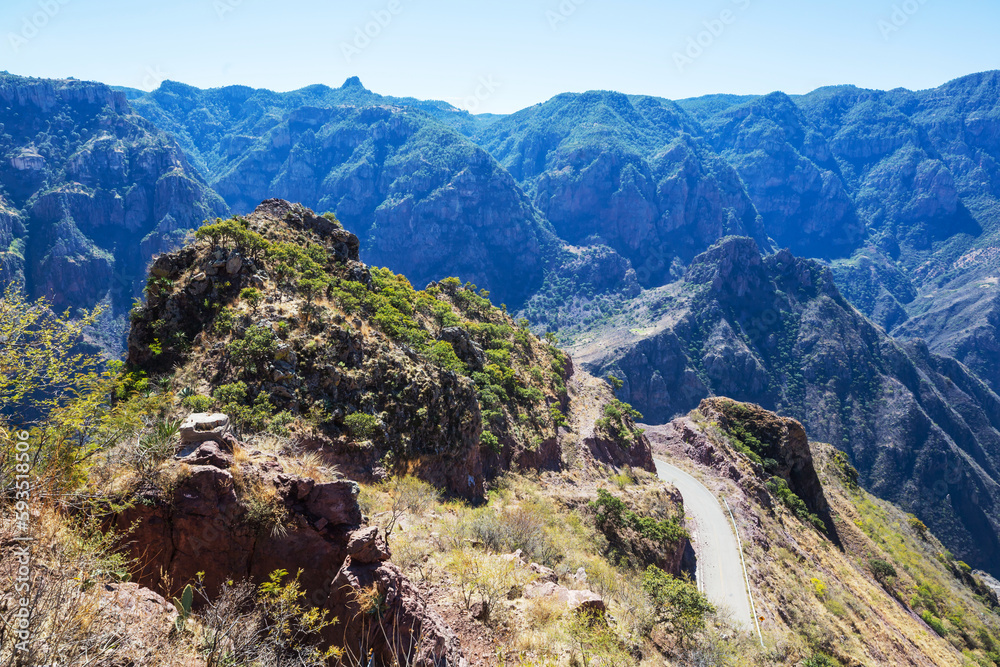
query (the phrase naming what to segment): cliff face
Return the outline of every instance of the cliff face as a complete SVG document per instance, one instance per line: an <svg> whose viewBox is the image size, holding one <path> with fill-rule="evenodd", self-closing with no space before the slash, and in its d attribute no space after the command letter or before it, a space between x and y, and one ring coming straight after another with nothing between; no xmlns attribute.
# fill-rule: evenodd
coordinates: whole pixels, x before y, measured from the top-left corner
<svg viewBox="0 0 1000 667"><path fill-rule="evenodd" d="M632 262L642 286L661 284L703 248L727 234L750 235L767 244L766 235L736 173L707 146L692 136L701 133L689 116L670 102L643 97L632 98L616 93L592 92L579 95L562 95L546 103L499 120L475 136L517 180L563 240L576 245L604 243Z"/></svg>
<svg viewBox="0 0 1000 667"><path fill-rule="evenodd" d="M119 311L139 295L145 267L152 255L177 246L188 230L226 210L225 204L191 171L181 150L150 124L133 113L123 95L102 85L71 80L37 80L5 75L0 80L0 150L5 164L0 169L0 182L6 194L0 226L4 276L24 280L33 296L48 296L56 308L90 307L109 297Z"/></svg>
<svg viewBox="0 0 1000 667"><path fill-rule="evenodd" d="M575 358L595 374L613 373L625 381L621 396L634 404L651 421L665 421L696 407L703 397L718 395L755 403L800 420L815 438L833 442L850 454L867 489L923 516L954 552L986 569L996 566L1000 540L1000 400L981 381L956 362L932 354L923 343L899 344L849 306L834 286L830 272L814 262L797 259L787 251L763 258L751 239L729 239L694 260L683 282L663 290L672 301L668 315L657 318L655 308L630 313L626 330L612 329L573 350Z"/></svg>
<svg viewBox="0 0 1000 667"><path fill-rule="evenodd" d="M128 345L128 364L151 374L171 373L177 390L198 396L195 400L236 416L237 423L247 430L282 430L293 421L296 441L333 457L343 472L361 480L378 480L396 471L406 471L462 497L477 498L483 494L485 478L515 465L532 469L561 470L563 449L590 442L580 428L566 429L581 409L599 410L614 399L606 384L575 371L565 355L532 335L469 286L451 278L416 292L405 278L384 269L372 269L359 261L359 241L335 220L282 200L267 200L249 216L202 229L203 240L158 258L151 268L147 305L134 311ZM646 439L634 436L628 419L627 438L606 437L586 458L651 468ZM604 390L590 389L578 400L574 388L578 382L598 383Z"/></svg>

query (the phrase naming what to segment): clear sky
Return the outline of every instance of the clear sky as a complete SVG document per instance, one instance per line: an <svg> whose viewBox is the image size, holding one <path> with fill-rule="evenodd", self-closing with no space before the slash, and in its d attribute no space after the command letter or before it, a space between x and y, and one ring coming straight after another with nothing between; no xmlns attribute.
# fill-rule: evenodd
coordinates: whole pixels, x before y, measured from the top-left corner
<svg viewBox="0 0 1000 667"><path fill-rule="evenodd" d="M712 93L803 93L823 85L849 83L872 88L928 88L972 72L1000 68L1000 2L993 0L380 0L1 0L0 11L0 68L20 75L84 78L149 90L166 78L204 87L242 84L285 91L316 83L337 86L354 74L370 89L383 94L445 100L476 112L509 112L541 102L560 92L607 89L678 99Z"/></svg>

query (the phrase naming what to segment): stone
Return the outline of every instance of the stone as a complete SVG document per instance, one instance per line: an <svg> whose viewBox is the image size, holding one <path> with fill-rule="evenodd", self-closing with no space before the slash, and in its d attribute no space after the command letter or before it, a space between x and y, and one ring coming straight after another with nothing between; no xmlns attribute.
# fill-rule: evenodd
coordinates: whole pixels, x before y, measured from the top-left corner
<svg viewBox="0 0 1000 667"><path fill-rule="evenodd" d="M346 480L339 480L315 485L305 500L305 505L308 511L317 516L326 519L335 526L342 525L361 525L361 513L357 500L359 489L358 485L354 482Z"/></svg>
<svg viewBox="0 0 1000 667"><path fill-rule="evenodd" d="M391 556L388 546L379 528L374 525L351 533L346 549L353 562L368 564L389 560Z"/></svg>
<svg viewBox="0 0 1000 667"><path fill-rule="evenodd" d="M239 273L243 265L243 260L239 253L234 253L229 258L226 264L226 272L231 275L235 275Z"/></svg>
<svg viewBox="0 0 1000 667"><path fill-rule="evenodd" d="M370 646L374 650L373 665L404 664L414 667L467 666L457 635L429 605L421 594L396 566L388 562L362 564L349 557L330 585L330 594L325 606L330 616L338 618L340 622L324 630L324 638L357 654L365 654ZM379 608L380 615L374 615L361 607L358 592L373 589L377 592L382 603ZM393 629L387 637L382 628Z"/></svg>
<svg viewBox="0 0 1000 667"><path fill-rule="evenodd" d="M230 421L227 415L220 413L192 413L182 422L179 432L182 443L197 443L209 441L222 441L230 429Z"/></svg>
<svg viewBox="0 0 1000 667"><path fill-rule="evenodd" d="M534 582L525 587L524 597L528 599L552 598L571 611L592 611L602 613L606 610L606 605L601 596L589 590L572 590L550 581Z"/></svg>
<svg viewBox="0 0 1000 667"><path fill-rule="evenodd" d="M212 441L202 443L195 451L180 459L185 463L189 465L206 465L221 469L227 469L231 467L234 461L232 455L224 451L218 442Z"/></svg>
<svg viewBox="0 0 1000 667"><path fill-rule="evenodd" d="M533 562L528 565L530 571L537 577L537 581L557 583L558 578L554 570Z"/></svg>

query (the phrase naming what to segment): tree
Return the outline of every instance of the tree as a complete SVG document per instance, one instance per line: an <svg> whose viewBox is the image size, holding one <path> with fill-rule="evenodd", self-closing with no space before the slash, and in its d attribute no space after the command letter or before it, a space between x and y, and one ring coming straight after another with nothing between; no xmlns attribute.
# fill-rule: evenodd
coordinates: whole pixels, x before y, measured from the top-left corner
<svg viewBox="0 0 1000 667"><path fill-rule="evenodd" d="M707 616L715 612L714 606L700 593L695 585L688 581L674 577L651 564L643 575L642 585L644 590L652 599L658 615L662 621L669 624L682 644L686 644L699 632L705 629Z"/></svg>
<svg viewBox="0 0 1000 667"><path fill-rule="evenodd" d="M240 292L240 298L250 306L253 312L256 312L263 299L263 294L259 289L247 287Z"/></svg>
<svg viewBox="0 0 1000 667"><path fill-rule="evenodd" d="M15 285L7 287L0 299L0 469L3 475L13 475L18 469L29 470L37 493L67 493L86 480L86 468L96 454L117 444L141 428L143 415L155 412L161 407L155 395L133 399L134 394L142 394L143 378L122 374L120 362L109 362L79 349L84 330L96 321L100 311L85 312L77 319L70 319L68 312L61 315L54 314L44 299L34 302L27 302ZM13 436L28 433L27 452L20 443L25 439ZM9 480L3 479L4 488Z"/></svg>

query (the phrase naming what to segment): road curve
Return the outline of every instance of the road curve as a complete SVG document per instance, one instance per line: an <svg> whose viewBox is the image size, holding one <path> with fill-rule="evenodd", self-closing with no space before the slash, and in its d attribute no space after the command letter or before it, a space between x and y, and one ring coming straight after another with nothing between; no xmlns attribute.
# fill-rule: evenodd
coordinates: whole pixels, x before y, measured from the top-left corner
<svg viewBox="0 0 1000 667"><path fill-rule="evenodd" d="M697 558L696 576L699 588L717 608L727 607L732 613L732 620L748 631L752 631L754 624L744 574L740 552L730 517L714 494L691 475L660 459L656 459L655 463L658 476L678 489L682 496L692 542Z"/></svg>

